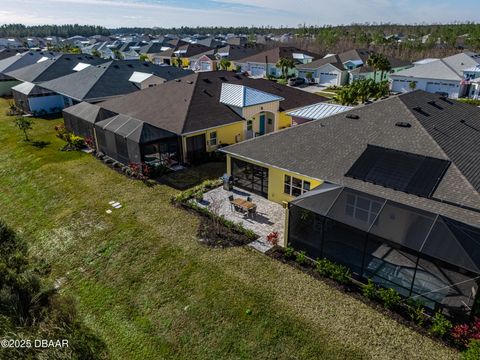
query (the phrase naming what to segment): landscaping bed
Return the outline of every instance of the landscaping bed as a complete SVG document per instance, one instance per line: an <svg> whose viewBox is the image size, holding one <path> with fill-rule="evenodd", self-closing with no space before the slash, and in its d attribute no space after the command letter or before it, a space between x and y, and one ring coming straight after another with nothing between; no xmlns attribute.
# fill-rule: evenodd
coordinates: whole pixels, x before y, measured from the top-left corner
<svg viewBox="0 0 480 360"><path fill-rule="evenodd" d="M394 290L377 287L370 281L365 284L353 278L349 270L345 267L331 262L325 259L314 261L306 257L304 252L295 252L292 247L283 248L279 246L275 246L265 254L276 260L293 267L326 284L364 303L370 307L417 332L453 349L460 350L466 350L464 358L469 360L472 352L476 357L480 352L480 319L474 319L471 324L458 324L454 326L440 314L427 314L419 303L405 303ZM386 295L378 296L378 292Z"/></svg>
<svg viewBox="0 0 480 360"><path fill-rule="evenodd" d="M223 247L243 246L259 238L253 231L244 228L241 224L237 224L227 219L204 206L199 205L203 200L204 193L219 186L222 182L219 180L208 180L190 189L177 194L171 198L171 202L176 206L180 206L195 214L200 217L200 223L197 235L200 241L205 244L212 247Z"/></svg>

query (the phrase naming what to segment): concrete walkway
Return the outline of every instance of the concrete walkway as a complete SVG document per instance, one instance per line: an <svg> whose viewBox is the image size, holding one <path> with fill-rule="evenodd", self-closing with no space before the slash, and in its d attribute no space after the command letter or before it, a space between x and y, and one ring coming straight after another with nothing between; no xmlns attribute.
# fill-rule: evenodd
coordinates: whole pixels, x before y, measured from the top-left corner
<svg viewBox="0 0 480 360"><path fill-rule="evenodd" d="M285 220L285 209L280 205L270 201L263 197L256 195L244 190L236 188L232 191L225 191L222 186L204 194L204 199L200 205L205 206L215 213L223 216L227 219L241 225L247 229L249 229L258 234L260 238L248 245L264 253L273 247L267 241L267 235L273 232L278 232L279 236L279 243L283 243ZM257 214L253 217L248 217L242 213L236 211L232 208L228 199L230 195L245 199L249 196L252 198L252 202L257 205Z"/></svg>

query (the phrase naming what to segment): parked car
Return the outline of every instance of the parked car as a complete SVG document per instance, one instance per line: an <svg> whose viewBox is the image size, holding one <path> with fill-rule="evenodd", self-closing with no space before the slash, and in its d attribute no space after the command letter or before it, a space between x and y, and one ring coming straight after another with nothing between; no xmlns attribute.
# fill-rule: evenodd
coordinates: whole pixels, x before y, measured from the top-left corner
<svg viewBox="0 0 480 360"><path fill-rule="evenodd" d="M290 78L288 81L288 85L293 86L297 86L301 85L305 83L305 79L304 78L300 78L294 77L296 78Z"/></svg>

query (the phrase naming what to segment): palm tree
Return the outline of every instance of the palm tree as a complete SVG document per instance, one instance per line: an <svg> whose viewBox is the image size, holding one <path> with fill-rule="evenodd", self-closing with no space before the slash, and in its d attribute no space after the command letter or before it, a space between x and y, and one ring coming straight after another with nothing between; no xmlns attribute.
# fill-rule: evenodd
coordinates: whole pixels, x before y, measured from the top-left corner
<svg viewBox="0 0 480 360"><path fill-rule="evenodd" d="M378 62L377 67L378 65L378 68L381 72L381 81L383 81L384 80L383 75L384 77L384 73L388 73L391 69L391 65L388 59L383 55L379 55Z"/></svg>
<svg viewBox="0 0 480 360"><path fill-rule="evenodd" d="M379 58L378 54L374 53L372 54L371 54L367 60L366 65L373 69L374 71L374 79L376 82L376 75L379 63Z"/></svg>
<svg viewBox="0 0 480 360"><path fill-rule="evenodd" d="M219 68L222 70L229 70L227 69L231 66L231 62L228 59L224 58L222 58L219 62Z"/></svg>
<svg viewBox="0 0 480 360"><path fill-rule="evenodd" d="M295 63L293 59L285 58L280 58L278 62L276 63L276 67L281 69L282 74L284 78L287 78L288 72L288 70L293 68L295 67Z"/></svg>
<svg viewBox="0 0 480 360"><path fill-rule="evenodd" d="M183 67L183 63L182 58L178 57L179 58L174 58L172 62L173 62L173 65L178 67L181 68Z"/></svg>

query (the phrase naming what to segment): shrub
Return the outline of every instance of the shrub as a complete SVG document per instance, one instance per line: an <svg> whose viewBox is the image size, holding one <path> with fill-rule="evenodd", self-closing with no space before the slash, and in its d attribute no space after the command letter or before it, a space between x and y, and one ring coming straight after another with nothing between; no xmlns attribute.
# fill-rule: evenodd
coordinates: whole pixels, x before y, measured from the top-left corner
<svg viewBox="0 0 480 360"><path fill-rule="evenodd" d="M468 345L468 349L461 355L461 359L464 360L476 360L480 359L480 340L478 339L473 339L469 341Z"/></svg>
<svg viewBox="0 0 480 360"><path fill-rule="evenodd" d="M326 277L330 277L332 273L332 262L327 259L323 258L324 259L317 259L316 268L317 272L322 276Z"/></svg>
<svg viewBox="0 0 480 360"><path fill-rule="evenodd" d="M65 140L70 147L76 149L81 149L85 144L85 143L82 137L75 135L71 133L67 133L65 136Z"/></svg>
<svg viewBox="0 0 480 360"><path fill-rule="evenodd" d="M351 273L349 269L345 266L336 264L327 259L317 259L316 268L317 272L322 276L330 278L342 284L346 284L350 282Z"/></svg>
<svg viewBox="0 0 480 360"><path fill-rule="evenodd" d="M452 327L452 326L451 322L444 317L441 313L437 312L434 317L432 323L432 324L429 330L430 333L437 336L441 338L445 336Z"/></svg>
<svg viewBox="0 0 480 360"><path fill-rule="evenodd" d="M95 142L92 136L86 136L84 140L86 145L91 149L95 149Z"/></svg>
<svg viewBox="0 0 480 360"><path fill-rule="evenodd" d="M457 325L452 329L450 334L456 344L462 347L466 347L471 339L480 339L480 319L476 317L470 325L466 324L461 324Z"/></svg>
<svg viewBox="0 0 480 360"><path fill-rule="evenodd" d="M277 81L277 83L283 85L287 85L288 81L287 80L283 78L279 78Z"/></svg>
<svg viewBox="0 0 480 360"><path fill-rule="evenodd" d="M379 288L377 291L377 295L379 299L383 302L384 306L388 309L390 309L396 305L401 301L401 298L397 291L391 288Z"/></svg>
<svg viewBox="0 0 480 360"><path fill-rule="evenodd" d="M350 270L346 267L342 265L335 264L334 263L332 267L331 278L339 283L343 284L347 284L350 282L351 274Z"/></svg>
<svg viewBox="0 0 480 360"><path fill-rule="evenodd" d="M196 186L192 188L179 193L173 196L170 200L174 203L180 203L187 204L188 200L193 199L197 193L201 192L202 194L206 192L211 189L215 188L221 185L222 181L218 179L214 180L207 180Z"/></svg>
<svg viewBox="0 0 480 360"><path fill-rule="evenodd" d="M457 345L462 347L466 347L468 344L470 337L470 328L468 324L460 324L455 326L454 326L450 333L452 338Z"/></svg>
<svg viewBox="0 0 480 360"><path fill-rule="evenodd" d="M286 248L284 250L285 257L290 259L294 257L295 253L295 251L291 244L288 244Z"/></svg>
<svg viewBox="0 0 480 360"><path fill-rule="evenodd" d="M407 309L410 319L415 323L420 326L423 326L425 320L424 307L423 303L419 300L409 299L407 302Z"/></svg>
<svg viewBox="0 0 480 360"><path fill-rule="evenodd" d="M369 278L367 284L363 286L362 292L364 296L370 299L372 299L376 298L377 294L377 287L374 282L370 279Z"/></svg>
<svg viewBox="0 0 480 360"><path fill-rule="evenodd" d="M267 242L274 246L278 245L279 239L279 237L278 232L272 232L267 235Z"/></svg>
<svg viewBox="0 0 480 360"><path fill-rule="evenodd" d="M299 264L302 265L306 264L307 260L305 251L301 251L296 253L295 261Z"/></svg>

